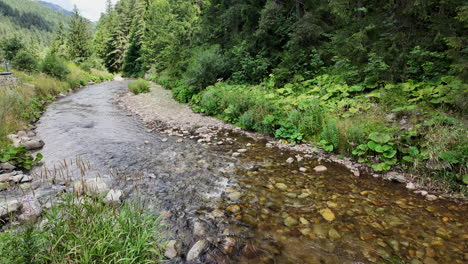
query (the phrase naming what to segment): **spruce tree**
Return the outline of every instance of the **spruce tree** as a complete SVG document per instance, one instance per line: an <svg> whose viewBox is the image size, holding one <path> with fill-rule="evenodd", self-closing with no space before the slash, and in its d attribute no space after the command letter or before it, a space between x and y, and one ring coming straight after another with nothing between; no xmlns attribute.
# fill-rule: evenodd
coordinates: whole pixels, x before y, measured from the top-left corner
<svg viewBox="0 0 468 264"><path fill-rule="evenodd" d="M69 59L74 60L78 62L82 62L91 55L91 34L89 22L84 18L80 15L79 11L75 5L72 15L68 35L67 43L68 45L68 53Z"/></svg>

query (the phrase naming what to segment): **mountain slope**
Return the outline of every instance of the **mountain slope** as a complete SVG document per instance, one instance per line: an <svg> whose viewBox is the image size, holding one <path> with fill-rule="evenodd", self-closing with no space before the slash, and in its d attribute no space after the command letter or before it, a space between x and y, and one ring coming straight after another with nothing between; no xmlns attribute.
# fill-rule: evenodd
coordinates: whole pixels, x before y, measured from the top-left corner
<svg viewBox="0 0 468 264"><path fill-rule="evenodd" d="M44 1L37 1L48 8L59 12L64 14L68 16L69 16L73 13L70 11L65 9L58 5Z"/></svg>
<svg viewBox="0 0 468 264"><path fill-rule="evenodd" d="M50 9L37 1L27 0L0 0L0 39L6 38L15 35L21 37L25 42L38 44L39 48L48 46L53 37L53 32L60 23L68 24L69 18L68 16L61 12Z"/></svg>

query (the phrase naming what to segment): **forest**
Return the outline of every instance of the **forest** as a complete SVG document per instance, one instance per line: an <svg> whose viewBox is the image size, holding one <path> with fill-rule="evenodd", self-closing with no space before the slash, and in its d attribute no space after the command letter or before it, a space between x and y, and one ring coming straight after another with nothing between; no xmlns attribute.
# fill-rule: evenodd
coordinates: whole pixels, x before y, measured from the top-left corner
<svg viewBox="0 0 468 264"><path fill-rule="evenodd" d="M460 0L438 1L413 0L403 1L295 0L237 1L221 0L199 1L161 0L121 0L113 8L109 3L107 11L100 19L94 37L94 50L111 72L120 72L129 77L146 77L172 90L174 97L181 102L190 103L193 109L238 125L245 129L267 133L292 144L308 141L327 150L367 163L376 171L384 171L396 166L423 176L423 180L442 182L453 190L465 192L468 181L466 162L468 152L466 135L467 65L467 40L468 6Z"/></svg>

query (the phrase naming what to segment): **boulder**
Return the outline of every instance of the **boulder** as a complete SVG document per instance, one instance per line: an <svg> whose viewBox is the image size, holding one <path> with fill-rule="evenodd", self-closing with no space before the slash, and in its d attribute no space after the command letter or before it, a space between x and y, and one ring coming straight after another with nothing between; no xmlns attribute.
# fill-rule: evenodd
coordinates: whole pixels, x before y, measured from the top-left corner
<svg viewBox="0 0 468 264"><path fill-rule="evenodd" d="M189 261L193 261L199 258L200 255L206 247L207 245L207 241L203 239L196 242L192 247L187 254L187 256L186 260Z"/></svg>
<svg viewBox="0 0 468 264"><path fill-rule="evenodd" d="M24 143L24 145L26 150L35 150L40 149L46 144L41 140L31 140Z"/></svg>
<svg viewBox="0 0 468 264"><path fill-rule="evenodd" d="M92 178L94 179L79 180L74 182L73 187L75 192L79 194L83 194L96 195L104 196L111 190L108 186L105 181L100 178Z"/></svg>
<svg viewBox="0 0 468 264"><path fill-rule="evenodd" d="M0 218L4 218L16 212L21 208L21 204L18 200L14 199L10 199L12 200L2 201L0 203Z"/></svg>
<svg viewBox="0 0 468 264"><path fill-rule="evenodd" d="M42 209L41 205L37 199L33 196L28 195L28 196L23 197L22 202L22 206L21 213L22 213L19 218L22 220L26 220L37 217L42 213Z"/></svg>

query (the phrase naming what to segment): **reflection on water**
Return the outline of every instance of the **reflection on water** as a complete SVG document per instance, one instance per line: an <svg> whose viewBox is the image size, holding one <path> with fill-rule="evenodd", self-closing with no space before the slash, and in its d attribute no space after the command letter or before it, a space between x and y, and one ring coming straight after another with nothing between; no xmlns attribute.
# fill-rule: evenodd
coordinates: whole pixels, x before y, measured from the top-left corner
<svg viewBox="0 0 468 264"><path fill-rule="evenodd" d="M220 134L213 142L224 141L222 145L199 144L194 140L178 141L179 137L149 132L132 117L113 103L113 96L126 91L126 82L111 82L88 87L50 106L38 125L38 134L46 143L43 151L46 165L50 168L66 159L78 156L90 162L90 167L103 174L110 170L119 171L120 182L115 185L124 190L127 196L138 195L153 202L154 207L165 214L172 224L173 235L182 242L185 251L199 239L207 235L211 244L208 254L202 258L204 262L231 263L419 263L463 263L467 262L466 245L468 238L466 231L467 205L443 201L430 202L406 190L403 186L364 176L357 178L341 167L333 164L324 164L329 170L319 173L312 170L319 163L307 159L299 163L288 164L285 160L297 154L265 147L265 142L257 142L235 134ZM195 221L202 221L206 226L206 235L192 235ZM237 158L232 157L232 151L242 148L248 149ZM226 137L235 138L232 145Z"/></svg>

